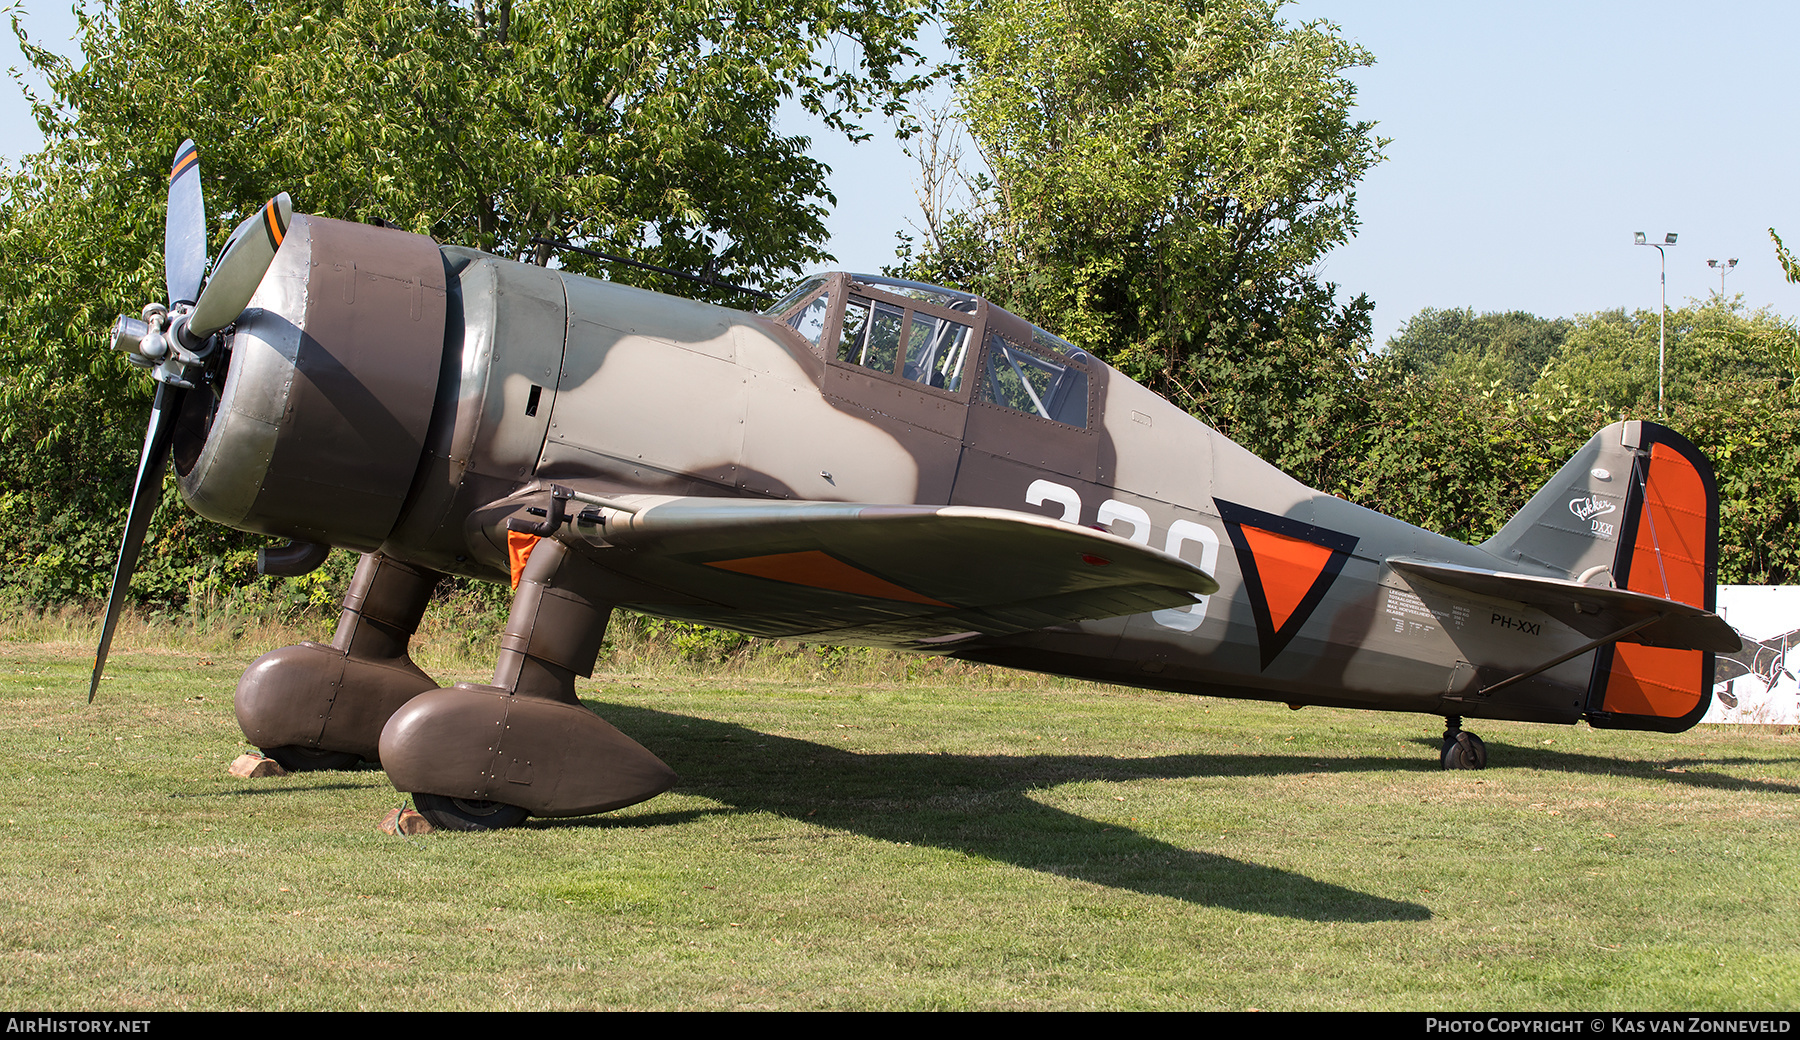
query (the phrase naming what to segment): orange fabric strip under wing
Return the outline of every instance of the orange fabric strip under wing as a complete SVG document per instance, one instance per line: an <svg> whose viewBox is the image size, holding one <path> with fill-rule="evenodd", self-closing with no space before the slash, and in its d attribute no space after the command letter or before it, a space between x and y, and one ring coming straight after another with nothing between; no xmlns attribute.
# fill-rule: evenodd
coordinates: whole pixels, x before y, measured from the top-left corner
<svg viewBox="0 0 1800 1040"><path fill-rule="evenodd" d="M781 582L882 599L945 607L952 605L917 593L848 564L822 551L811 550L710 562L708 566Z"/></svg>

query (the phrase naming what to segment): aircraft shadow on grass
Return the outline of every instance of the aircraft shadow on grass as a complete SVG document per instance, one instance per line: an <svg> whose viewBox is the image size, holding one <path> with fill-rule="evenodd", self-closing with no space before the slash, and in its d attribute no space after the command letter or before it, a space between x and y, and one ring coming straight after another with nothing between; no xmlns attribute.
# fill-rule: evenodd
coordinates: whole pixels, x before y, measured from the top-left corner
<svg viewBox="0 0 1800 1040"><path fill-rule="evenodd" d="M802 739L773 735L733 723L622 705L590 705L645 737L683 777L678 788L719 800L743 812L768 812L821 827L842 829L885 841L933 846L1099 885L1239 911L1319 921L1428 920L1432 912L1422 905L1357 891L1291 871L1168 844L1121 824L1097 821L1041 804L1029 792L1067 783L1310 771L1305 759L1198 755L1129 759L1076 755L867 754ZM530 821L526 826L622 827L667 825L707 814L702 812Z"/></svg>
<svg viewBox="0 0 1800 1040"><path fill-rule="evenodd" d="M1800 796L1800 784L1772 779L1748 779L1710 771L1724 766L1756 764L1762 760L1737 757L1700 757L1678 756L1658 761L1632 760L1611 756L1582 754L1527 744L1514 745L1490 739L1487 743L1491 751L1504 751L1507 768L1533 768L1559 772L1625 776L1657 780L1690 787L1726 791L1751 791ZM1412 742L1436 749L1438 741L1433 738L1418 738Z"/></svg>
<svg viewBox="0 0 1800 1040"><path fill-rule="evenodd" d="M171 792L170 799L218 799L288 794L298 791L317 792L330 792L335 791L358 792L367 790L367 784L348 782L305 782L291 783L277 787L264 785L255 781L216 790ZM311 774L316 777L322 774Z"/></svg>

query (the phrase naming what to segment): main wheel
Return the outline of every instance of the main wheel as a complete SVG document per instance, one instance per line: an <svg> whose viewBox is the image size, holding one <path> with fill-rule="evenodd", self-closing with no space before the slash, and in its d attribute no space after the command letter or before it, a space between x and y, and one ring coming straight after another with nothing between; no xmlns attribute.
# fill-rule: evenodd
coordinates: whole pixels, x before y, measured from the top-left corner
<svg viewBox="0 0 1800 1040"><path fill-rule="evenodd" d="M1441 754L1442 767L1447 770L1458 769L1473 770L1486 768L1487 754L1484 743L1475 735L1466 731L1458 731L1454 737L1446 736Z"/></svg>
<svg viewBox="0 0 1800 1040"><path fill-rule="evenodd" d="M412 796L416 810L436 828L463 831L485 831L511 828L523 822L530 814L523 808L499 802L471 800L415 792Z"/></svg>
<svg viewBox="0 0 1800 1040"><path fill-rule="evenodd" d="M347 770L355 768L361 760L358 754L347 752L333 751L296 745L260 749L265 756L272 759L289 772L299 772L329 770Z"/></svg>

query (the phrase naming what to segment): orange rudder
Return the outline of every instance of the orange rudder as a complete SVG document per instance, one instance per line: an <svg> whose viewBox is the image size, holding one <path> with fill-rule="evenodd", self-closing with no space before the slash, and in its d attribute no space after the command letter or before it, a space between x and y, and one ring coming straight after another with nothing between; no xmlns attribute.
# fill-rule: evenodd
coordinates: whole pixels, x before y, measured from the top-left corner
<svg viewBox="0 0 1800 1040"><path fill-rule="evenodd" d="M1626 423L1622 445L1633 452L1632 473L1612 572L1618 587L1711 610L1715 609L1719 510L1717 486L1710 461L1691 443L1672 430L1651 422ZM1697 722L1710 705L1714 658L1712 652L1667 649L1620 642L1597 651L1584 716L1596 727L1681 732Z"/></svg>

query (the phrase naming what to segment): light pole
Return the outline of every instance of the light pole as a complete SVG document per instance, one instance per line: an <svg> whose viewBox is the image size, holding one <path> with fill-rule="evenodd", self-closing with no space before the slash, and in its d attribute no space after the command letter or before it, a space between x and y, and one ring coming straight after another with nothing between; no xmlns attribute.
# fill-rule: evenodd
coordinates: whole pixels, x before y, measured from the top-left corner
<svg viewBox="0 0 1800 1040"><path fill-rule="evenodd" d="M1676 245L1677 233L1667 233L1663 243L1649 243L1644 232L1634 232L1634 244L1641 246L1648 245L1656 248L1659 253L1660 264L1659 343L1658 379L1658 415L1660 419L1663 414L1664 380L1664 368L1666 352L1666 258L1665 247L1672 247Z"/></svg>
<svg viewBox="0 0 1800 1040"><path fill-rule="evenodd" d="M1738 262L1736 258L1726 260L1707 259L1708 267L1716 268L1720 274L1721 282L1720 296L1723 304L1725 296L1725 277L1728 271L1735 267Z"/></svg>

